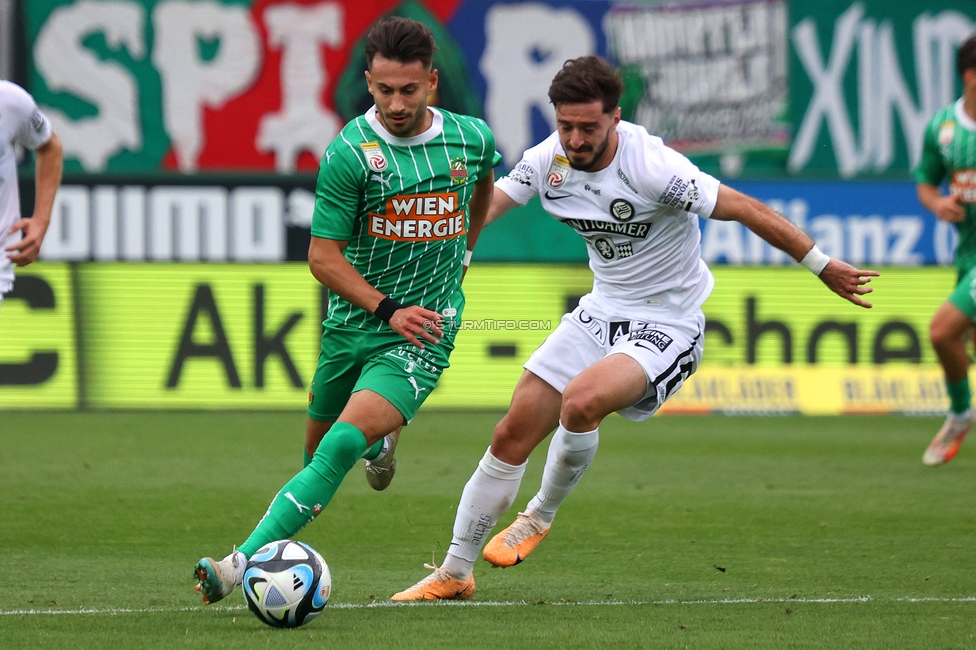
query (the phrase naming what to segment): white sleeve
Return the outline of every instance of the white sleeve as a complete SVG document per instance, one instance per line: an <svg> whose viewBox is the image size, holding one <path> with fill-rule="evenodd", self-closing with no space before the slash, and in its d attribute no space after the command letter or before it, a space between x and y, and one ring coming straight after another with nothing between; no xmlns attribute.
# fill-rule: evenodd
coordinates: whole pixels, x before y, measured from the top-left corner
<svg viewBox="0 0 976 650"><path fill-rule="evenodd" d="M531 199L539 193L541 172L539 166L538 146L525 151L520 162L505 176L496 181L495 185L513 200L524 206Z"/></svg>
<svg viewBox="0 0 976 650"><path fill-rule="evenodd" d="M23 89L15 84L7 82L2 86L2 105L11 121L12 138L16 143L33 150L47 143L50 139L52 133L50 123L37 107L32 97Z"/></svg>
<svg viewBox="0 0 976 650"><path fill-rule="evenodd" d="M709 218L716 204L720 181L714 177L703 172L682 154L663 144L647 157L649 185L648 190L649 197L664 205Z"/></svg>

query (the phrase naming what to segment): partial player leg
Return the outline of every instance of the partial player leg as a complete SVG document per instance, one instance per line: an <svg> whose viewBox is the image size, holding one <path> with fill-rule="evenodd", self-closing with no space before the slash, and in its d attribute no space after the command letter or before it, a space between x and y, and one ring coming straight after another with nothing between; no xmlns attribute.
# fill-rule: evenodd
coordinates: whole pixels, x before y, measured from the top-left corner
<svg viewBox="0 0 976 650"><path fill-rule="evenodd" d="M368 449L364 457L364 469L367 482L374 490L381 491L386 489L391 483L396 471L396 463L395 452L401 432L402 427L398 427L395 431L387 435Z"/></svg>
<svg viewBox="0 0 976 650"><path fill-rule="evenodd" d="M278 493L252 533L238 549L245 559L269 542L292 537L320 514L332 498L346 474L371 446L404 423L404 417L388 400L369 390L361 390L353 394L337 421L319 443L311 463L290 480ZM208 604L218 601L233 591L234 584L228 584L231 571L221 571L218 563L209 563L215 570L207 570L202 577L199 568L207 569L207 557L197 564L198 586ZM242 572L233 576L236 585L242 576Z"/></svg>
<svg viewBox="0 0 976 650"><path fill-rule="evenodd" d="M923 454L923 464L934 466L947 462L954 457L973 424L973 413L970 407L971 395L968 377L969 358L965 345L965 339L972 325L970 318L957 303L968 309L973 304L968 289L970 283L965 279L959 284L965 291L957 291L937 311L930 325L930 338L944 371L947 389L950 399L950 411L946 420Z"/></svg>
<svg viewBox="0 0 976 650"><path fill-rule="evenodd" d="M516 386L509 411L496 427L491 445L463 490L455 521L453 538L442 566L424 579L412 587L393 596L392 600L419 600L468 598L474 593L473 564L483 543L500 516L510 507L517 493L529 454L557 424L561 397L558 391L530 371L525 371Z"/></svg>
<svg viewBox="0 0 976 650"><path fill-rule="evenodd" d="M559 507L578 482L596 454L599 440L598 424L610 413L637 402L646 392L647 378L639 364L628 356L612 355L589 367L569 383L564 392L560 412L560 424L550 443L541 486L539 491L512 525L494 537L485 548L484 557L491 564L502 567L513 566L524 560L547 535Z"/></svg>
<svg viewBox="0 0 976 650"><path fill-rule="evenodd" d="M248 558L262 546L272 541L289 538L307 525L325 508L348 471L360 459L370 446L403 424L403 416L388 400L370 390L360 390L352 395L341 415L321 441L310 464L285 485L272 502L268 511L255 530L239 548Z"/></svg>

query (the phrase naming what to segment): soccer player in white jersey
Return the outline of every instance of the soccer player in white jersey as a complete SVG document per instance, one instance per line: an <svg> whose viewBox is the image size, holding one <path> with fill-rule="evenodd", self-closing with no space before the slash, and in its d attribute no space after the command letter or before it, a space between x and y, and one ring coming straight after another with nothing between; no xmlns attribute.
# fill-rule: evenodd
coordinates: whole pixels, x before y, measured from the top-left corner
<svg viewBox="0 0 976 650"><path fill-rule="evenodd" d="M26 266L37 259L43 239L49 226L55 194L60 183L63 160L61 142L53 131L47 118L40 112L31 96L21 87L11 82L0 80L0 249L4 250L0 258L0 300L14 288L14 266ZM36 152L34 212L32 218L21 218L15 144Z"/></svg>
<svg viewBox="0 0 976 650"><path fill-rule="evenodd" d="M812 270L832 290L858 306L871 307L861 296L872 291L866 285L878 272L858 269L821 253L807 235L762 203L721 184L639 126L621 120L618 102L624 88L619 75L604 59L590 56L568 61L552 81L548 94L556 110L557 132L529 151L507 177L497 181L486 224L538 194L547 213L574 228L586 241L594 282L592 290L530 357L514 392L510 409L495 429L491 445L461 494L452 541L442 566L414 586L393 596L393 600L467 599L476 591L472 571L477 554L497 520L514 503L529 453L554 430L539 491L511 526L494 537L484 549L484 558L494 566L508 567L523 561L549 531L557 510L596 455L601 421L613 411L638 422L651 416L695 371L702 357L705 323L701 307L713 287L714 278L700 256L699 217L738 221Z"/></svg>

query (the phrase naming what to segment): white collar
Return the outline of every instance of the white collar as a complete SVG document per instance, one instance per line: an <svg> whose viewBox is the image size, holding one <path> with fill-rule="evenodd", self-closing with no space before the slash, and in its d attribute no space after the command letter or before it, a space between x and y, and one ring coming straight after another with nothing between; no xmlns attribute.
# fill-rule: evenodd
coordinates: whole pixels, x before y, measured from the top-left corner
<svg viewBox="0 0 976 650"><path fill-rule="evenodd" d="M964 100L961 96L956 102L954 107L954 111L957 122L970 131L976 131L976 120L974 120L965 112L964 105Z"/></svg>
<svg viewBox="0 0 976 650"><path fill-rule="evenodd" d="M410 146L424 144L439 136L443 131L443 114L434 107L427 106L433 115L432 124L427 130L417 135L409 137L399 137L391 134L376 116L377 108L374 104L365 114L365 118L372 129L388 144L398 146Z"/></svg>

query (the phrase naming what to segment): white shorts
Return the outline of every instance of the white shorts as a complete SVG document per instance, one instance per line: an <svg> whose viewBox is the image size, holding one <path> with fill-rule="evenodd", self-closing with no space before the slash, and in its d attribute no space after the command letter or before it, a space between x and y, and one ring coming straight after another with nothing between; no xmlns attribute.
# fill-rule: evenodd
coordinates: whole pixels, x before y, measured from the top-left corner
<svg viewBox="0 0 976 650"><path fill-rule="evenodd" d="M651 417L670 396L674 394L697 368L703 356L705 317L700 309L685 317L654 323L638 320L605 321L594 318L580 306L571 313L563 316L558 327L530 357L523 366L562 393L570 381L595 362L612 354L625 354L639 363L647 378L647 389L643 397L631 406L617 411L622 416L633 421L641 421Z"/></svg>

